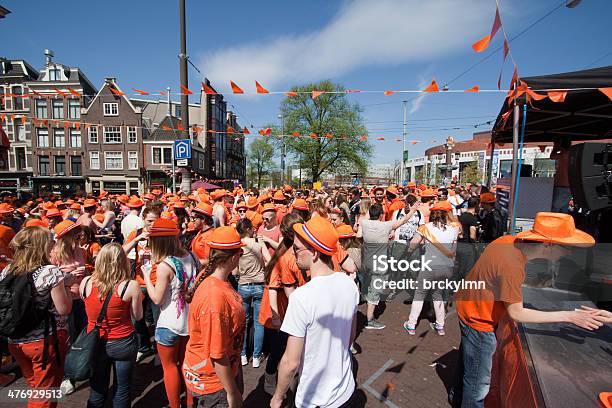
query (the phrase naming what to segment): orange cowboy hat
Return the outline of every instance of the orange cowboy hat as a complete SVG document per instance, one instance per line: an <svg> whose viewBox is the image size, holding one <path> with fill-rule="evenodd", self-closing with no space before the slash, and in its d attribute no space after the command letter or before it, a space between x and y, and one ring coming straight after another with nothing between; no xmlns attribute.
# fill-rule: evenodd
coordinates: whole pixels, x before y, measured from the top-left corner
<svg viewBox="0 0 612 408"><path fill-rule="evenodd" d="M259 197L259 201L260 203L269 199L272 198L268 192L261 194Z"/></svg>
<svg viewBox="0 0 612 408"><path fill-rule="evenodd" d="M353 228L349 225L344 224L337 227L336 230L338 232L339 236L340 239L345 238L349 238L357 236Z"/></svg>
<svg viewBox="0 0 612 408"><path fill-rule="evenodd" d="M399 192L397 188L395 186L391 186L387 188L386 193L396 196L398 196Z"/></svg>
<svg viewBox="0 0 612 408"><path fill-rule="evenodd" d="M246 207L249 209L254 209L258 207L259 206L259 202L257 198L251 196L250 198L249 196L246 202Z"/></svg>
<svg viewBox="0 0 612 408"><path fill-rule="evenodd" d="M47 210L46 215L47 218L58 217L60 217L64 214L56 207L54 207Z"/></svg>
<svg viewBox="0 0 612 408"><path fill-rule="evenodd" d="M42 204L42 208L46 210L48 210L56 207L54 203L49 201Z"/></svg>
<svg viewBox="0 0 612 408"><path fill-rule="evenodd" d="M293 208L298 210L309 211L309 207L305 199L296 199L294 203L293 204Z"/></svg>
<svg viewBox="0 0 612 408"><path fill-rule="evenodd" d="M293 225L294 231L313 248L319 252L332 256L337 250L338 240L339 238L338 233L331 223L322 217L314 217L304 224L298 223Z"/></svg>
<svg viewBox="0 0 612 408"><path fill-rule="evenodd" d="M430 209L430 211L443 211L450 212L454 209L453 208L452 204L446 200L442 200L435 203Z"/></svg>
<svg viewBox="0 0 612 408"><path fill-rule="evenodd" d="M517 239L565 245L588 246L594 245L595 241L593 237L587 233L575 228L574 219L568 214L548 212L539 212L536 215L532 229L528 231L524 231L516 235Z"/></svg>
<svg viewBox="0 0 612 408"><path fill-rule="evenodd" d="M483 203L494 203L496 202L496 198L494 194L489 192L485 193L480 194L480 202Z"/></svg>
<svg viewBox="0 0 612 408"><path fill-rule="evenodd" d="M242 243L239 235L235 228L227 226L223 226L215 229L211 234L208 242L207 243L210 248L219 249L238 249L245 246L247 244Z"/></svg>
<svg viewBox="0 0 612 408"><path fill-rule="evenodd" d="M123 204L125 204L127 205L130 200L130 197L125 194L121 194L123 195L119 195L119 198L118 196L117 201Z"/></svg>
<svg viewBox="0 0 612 408"><path fill-rule="evenodd" d="M162 193L163 192L159 189L154 189L150 192L155 196L160 196Z"/></svg>
<svg viewBox="0 0 612 408"><path fill-rule="evenodd" d="M432 197L437 197L437 192L434 190L430 188L421 191L420 196L423 197L429 198Z"/></svg>
<svg viewBox="0 0 612 408"><path fill-rule="evenodd" d="M107 196L108 194L108 192L103 190L100 192L99 199L101 199Z"/></svg>
<svg viewBox="0 0 612 408"><path fill-rule="evenodd" d="M242 209L246 209L248 208L245 202L244 201L240 201L240 203L239 201L236 207L236 210Z"/></svg>
<svg viewBox="0 0 612 408"><path fill-rule="evenodd" d="M165 211L160 214L161 219L162 218L168 220L170 220L178 224L178 218L173 212L169 211Z"/></svg>
<svg viewBox="0 0 612 408"><path fill-rule="evenodd" d="M10 204L6 203L2 203L1 205L0 203L0 214L11 214L16 210Z"/></svg>
<svg viewBox="0 0 612 408"><path fill-rule="evenodd" d="M97 201L94 199L85 199L84 204L83 202L83 207L85 208L97 206Z"/></svg>
<svg viewBox="0 0 612 408"><path fill-rule="evenodd" d="M416 188L416 183L412 181L411 181L407 183L407 187L412 189Z"/></svg>
<svg viewBox="0 0 612 408"><path fill-rule="evenodd" d="M293 191L293 187L289 185L284 185L283 190L286 193L291 193Z"/></svg>
<svg viewBox="0 0 612 408"><path fill-rule="evenodd" d="M149 236L152 237L175 236L179 235L180 231L179 230L176 222L172 220L164 218L160 218L154 221L149 230Z"/></svg>
<svg viewBox="0 0 612 408"><path fill-rule="evenodd" d="M69 208L72 210L79 210L80 212L81 208L81 205L78 203L74 203L72 204L71 204Z"/></svg>
<svg viewBox="0 0 612 408"><path fill-rule="evenodd" d="M49 226L43 220L39 219L31 219L27 221L26 220L25 227L41 227L46 228Z"/></svg>
<svg viewBox="0 0 612 408"><path fill-rule="evenodd" d="M140 197L133 196L127 203L127 207L131 208L132 209L136 209L141 207L145 205L144 201L139 198Z"/></svg>
<svg viewBox="0 0 612 408"><path fill-rule="evenodd" d="M58 207L62 205L66 205L65 201L64 203L61 199L56 201L55 200L54 204L57 208Z"/></svg>
<svg viewBox="0 0 612 408"><path fill-rule="evenodd" d="M213 209L211 205L207 203L199 203L191 210L194 212L210 216L212 217L213 215Z"/></svg>
<svg viewBox="0 0 612 408"><path fill-rule="evenodd" d="M80 228L80 225L70 220L64 220L56 225L53 230L55 234L55 238L58 239L66 235L70 231L75 229Z"/></svg>
<svg viewBox="0 0 612 408"><path fill-rule="evenodd" d="M277 190L272 197L274 201L283 201L287 199L281 190Z"/></svg>
<svg viewBox="0 0 612 408"><path fill-rule="evenodd" d="M277 210L277 209L273 203L267 203L263 206L262 213L262 214L267 211L272 211L276 212Z"/></svg>
<svg viewBox="0 0 612 408"><path fill-rule="evenodd" d="M423 191L427 189L427 186L426 185L422 183L422 185L421 183L418 187L419 190Z"/></svg>
<svg viewBox="0 0 612 408"><path fill-rule="evenodd" d="M215 201L220 199L228 195L227 191L223 189L217 189L219 190L214 190L210 195L211 198Z"/></svg>
<svg viewBox="0 0 612 408"><path fill-rule="evenodd" d="M143 198L149 200L155 200L156 198L153 194L149 193L147 193L143 195Z"/></svg>
<svg viewBox="0 0 612 408"><path fill-rule="evenodd" d="M180 208L184 209L185 207L185 205L183 201L177 201L173 203L173 208Z"/></svg>

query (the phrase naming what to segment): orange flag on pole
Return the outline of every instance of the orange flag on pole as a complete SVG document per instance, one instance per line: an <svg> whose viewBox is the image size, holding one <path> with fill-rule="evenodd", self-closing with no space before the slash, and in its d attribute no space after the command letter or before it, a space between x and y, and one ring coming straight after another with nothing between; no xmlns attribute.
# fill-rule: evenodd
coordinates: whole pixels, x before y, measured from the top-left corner
<svg viewBox="0 0 612 408"><path fill-rule="evenodd" d="M267 94L270 92L262 86L258 81L255 81L256 86L256 90L258 94Z"/></svg>
<svg viewBox="0 0 612 408"><path fill-rule="evenodd" d="M110 91L114 94L120 96L124 96L125 94L114 87L110 86L112 87L109 87Z"/></svg>
<svg viewBox="0 0 612 408"><path fill-rule="evenodd" d="M491 31L491 33L475 43L472 46L475 52L479 53L485 51L488 47L491 41L501 26L502 25L498 7L496 9L496 13L494 22Z"/></svg>
<svg viewBox="0 0 612 408"><path fill-rule="evenodd" d="M79 92L71 88L68 88L68 90L73 96L80 97L82 96Z"/></svg>
<svg viewBox="0 0 612 408"><path fill-rule="evenodd" d="M367 136L361 136L360 139L361 141L365 141L369 139L368 138Z"/></svg>
<svg viewBox="0 0 612 408"><path fill-rule="evenodd" d="M612 87L608 87L606 88L598 88L598 90L608 97L612 102Z"/></svg>
<svg viewBox="0 0 612 408"><path fill-rule="evenodd" d="M141 95L149 95L149 93L145 91L133 88L132 89L133 91Z"/></svg>
<svg viewBox="0 0 612 408"><path fill-rule="evenodd" d="M334 138L333 137L333 135L329 133L328 133L323 136L328 139Z"/></svg>
<svg viewBox="0 0 612 408"><path fill-rule="evenodd" d="M475 86L471 88L465 90L465 92L479 92L479 86Z"/></svg>
<svg viewBox="0 0 612 408"><path fill-rule="evenodd" d="M323 94L325 92L323 91L317 91L313 90L311 93L312 100L313 99L314 99Z"/></svg>
<svg viewBox="0 0 612 408"><path fill-rule="evenodd" d="M439 92L439 88L437 83L435 79L433 79L430 85L421 92Z"/></svg>
<svg viewBox="0 0 612 408"><path fill-rule="evenodd" d="M204 91L204 93L208 95L213 95L217 93L208 85L203 82L201 83L202 87L202 91Z"/></svg>
<svg viewBox="0 0 612 408"><path fill-rule="evenodd" d="M318 135L316 133L312 133L309 135L311 139L318 139Z"/></svg>
<svg viewBox="0 0 612 408"><path fill-rule="evenodd" d="M54 89L57 93L59 95L64 97L67 96L67 93L64 92L55 87Z"/></svg>
<svg viewBox="0 0 612 408"><path fill-rule="evenodd" d="M550 100L554 102L560 103L564 102L567 95L567 91L548 91L547 94Z"/></svg>
<svg viewBox="0 0 612 408"><path fill-rule="evenodd" d="M375 140L379 141L383 141L386 139L383 137L379 137Z"/></svg>
<svg viewBox="0 0 612 408"><path fill-rule="evenodd" d="M387 90L382 93L386 96L388 96L394 94L394 91L388 90Z"/></svg>
<svg viewBox="0 0 612 408"><path fill-rule="evenodd" d="M232 134L236 132L235 131L233 127L228 125L227 128L227 132L228 134Z"/></svg>
<svg viewBox="0 0 612 408"><path fill-rule="evenodd" d="M296 131L292 133L292 136L295 137L300 137L300 133Z"/></svg>
<svg viewBox="0 0 612 408"><path fill-rule="evenodd" d="M194 93L186 87L182 85L180 85L180 87L183 92L183 94L188 95L190 95Z"/></svg>
<svg viewBox="0 0 612 408"><path fill-rule="evenodd" d="M269 135L270 135L272 130L271 128L267 128L264 130L264 134L268 136Z"/></svg>
<svg viewBox="0 0 612 408"><path fill-rule="evenodd" d="M230 80L230 85L232 90L234 94L243 94L244 92L236 83Z"/></svg>
<svg viewBox="0 0 612 408"><path fill-rule="evenodd" d="M293 91L287 91L289 92L285 92L285 96L290 97L298 96L298 93Z"/></svg>
<svg viewBox="0 0 612 408"><path fill-rule="evenodd" d="M244 127L243 130L243 134L245 135L250 134L250 132L248 128L246 127Z"/></svg>

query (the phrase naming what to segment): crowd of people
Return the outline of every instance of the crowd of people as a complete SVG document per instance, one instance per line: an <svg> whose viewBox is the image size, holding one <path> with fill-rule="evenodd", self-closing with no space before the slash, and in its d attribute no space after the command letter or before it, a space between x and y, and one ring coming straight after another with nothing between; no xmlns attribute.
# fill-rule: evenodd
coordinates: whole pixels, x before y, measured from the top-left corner
<svg viewBox="0 0 612 408"><path fill-rule="evenodd" d="M64 359L79 336L98 328L103 343L91 363L89 407L102 407L111 399L113 407L130 407L134 366L151 354L161 367L168 407L241 407L243 396L242 366L263 367L264 388L271 396L271 407L281 407L289 394L297 407L353 407L356 384L351 367L355 346L358 305L365 303L366 330L383 330L378 304L394 300L400 290L379 287L379 283L412 277L417 282L451 280L484 281L489 286L481 293L461 289L455 297L461 332L458 379L449 396L453 404L466 407L481 406L489 388L492 357L496 347L495 328L504 315L521 322L569 322L592 331L611 320L610 312L587 308L575 311L541 312L522 307L521 289L526 261L537 258L559 260L574 246L593 245L592 237L575 228L572 217L559 213L538 213L533 229L514 236L504 236L505 221L494 194L482 186L429 186L410 183L406 186L342 189L296 190L289 186L259 191L241 189L168 193L156 189L141 196L113 195L103 191L97 196L62 198L54 195L25 202L6 195L0 205L0 333L4 365L16 362L30 387L41 390L59 386L64 394L74 393L76 382L64 369ZM439 335L444 335L449 292L437 287L429 291L421 285L409 294L410 311L403 326L408 335L414 335L425 302L431 299L436 320L430 326ZM380 271L372 260L379 255L409 260L427 256L430 267L410 276L391 270ZM29 407L54 407L55 401L30 401ZM2 373L3 384L14 378ZM295 380L298 389L290 391Z"/></svg>

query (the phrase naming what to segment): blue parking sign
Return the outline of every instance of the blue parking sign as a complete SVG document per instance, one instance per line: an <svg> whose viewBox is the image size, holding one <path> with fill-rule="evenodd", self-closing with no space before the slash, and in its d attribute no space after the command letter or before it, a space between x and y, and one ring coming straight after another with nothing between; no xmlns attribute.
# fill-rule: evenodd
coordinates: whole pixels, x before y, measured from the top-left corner
<svg viewBox="0 0 612 408"><path fill-rule="evenodd" d="M182 140L174 140L174 158L178 160L181 159L191 159L191 142L187 138Z"/></svg>

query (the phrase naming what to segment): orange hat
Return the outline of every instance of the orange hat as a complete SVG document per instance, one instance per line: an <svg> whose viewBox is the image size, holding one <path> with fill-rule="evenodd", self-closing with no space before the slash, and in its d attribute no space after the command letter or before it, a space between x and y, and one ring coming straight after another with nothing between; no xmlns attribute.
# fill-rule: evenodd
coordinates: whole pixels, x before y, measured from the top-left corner
<svg viewBox="0 0 612 408"><path fill-rule="evenodd" d="M309 211L309 207L305 199L296 199L294 203L293 204L293 208L298 210Z"/></svg>
<svg viewBox="0 0 612 408"><path fill-rule="evenodd" d="M54 202L54 203L56 207L59 207L60 205L64 205L67 203L63 202L61 199Z"/></svg>
<svg viewBox="0 0 612 408"><path fill-rule="evenodd" d="M483 203L494 203L496 202L496 198L494 194L489 192L485 193L480 194L480 202Z"/></svg>
<svg viewBox="0 0 612 408"><path fill-rule="evenodd" d="M140 197L132 196L134 197L130 198L126 205L130 208L135 209L139 208L145 205L144 201L139 198Z"/></svg>
<svg viewBox="0 0 612 408"><path fill-rule="evenodd" d="M425 198L432 197L437 197L437 192L430 188L428 189L422 190L420 194L421 197L427 197Z"/></svg>
<svg viewBox="0 0 612 408"><path fill-rule="evenodd" d="M185 205L183 201L176 201L173 205L174 208L180 208L184 209L185 207Z"/></svg>
<svg viewBox="0 0 612 408"><path fill-rule="evenodd" d="M427 186L424 184L420 184L418 187L419 190L423 191L427 189Z"/></svg>
<svg viewBox="0 0 612 408"><path fill-rule="evenodd" d="M100 192L99 198L101 199L107 196L108 194L108 192L103 190L103 191Z"/></svg>
<svg viewBox="0 0 612 408"><path fill-rule="evenodd" d="M265 203L262 210L262 214L267 211L272 211L276 212L277 210L277 209L273 203Z"/></svg>
<svg viewBox="0 0 612 408"><path fill-rule="evenodd" d="M159 189L154 189L150 192L155 196L158 196L162 194L162 191Z"/></svg>
<svg viewBox="0 0 612 408"><path fill-rule="evenodd" d="M270 194L266 192L260 195L259 200L260 203L267 200L271 198Z"/></svg>
<svg viewBox="0 0 612 408"><path fill-rule="evenodd" d="M176 222L172 220L168 219L162 217L154 221L149 230L149 236L152 237L173 236L177 236L180 232Z"/></svg>
<svg viewBox="0 0 612 408"><path fill-rule="evenodd" d="M147 193L143 195L143 198L146 199L151 200L155 200L156 197L152 194L151 193Z"/></svg>
<svg viewBox="0 0 612 408"><path fill-rule="evenodd" d="M190 197L192 196L182 196L180 199L181 202L188 202L192 199Z"/></svg>
<svg viewBox="0 0 612 408"><path fill-rule="evenodd" d="M278 201L282 201L286 200L286 198L281 190L277 190L274 194L273 196L273 200Z"/></svg>
<svg viewBox="0 0 612 408"><path fill-rule="evenodd" d="M56 207L51 207L53 208L47 209L46 216L48 218L56 217L60 217L62 216L62 212Z"/></svg>
<svg viewBox="0 0 612 408"><path fill-rule="evenodd" d="M235 228L226 226L216 228L211 234L208 242L207 242L210 248L219 249L237 249L245 246L246 244L242 243L239 235Z"/></svg>
<svg viewBox="0 0 612 408"><path fill-rule="evenodd" d="M239 201L236 207L237 211L239 209L246 209L248 208L245 202L244 201L240 201L240 203Z"/></svg>
<svg viewBox="0 0 612 408"><path fill-rule="evenodd" d="M396 196L400 193L399 192L398 190L395 186L391 186L387 188L386 193Z"/></svg>
<svg viewBox="0 0 612 408"><path fill-rule="evenodd" d="M214 190L210 195L211 198L216 201L226 196L227 195L227 191L223 189L217 189L219 190Z"/></svg>
<svg viewBox="0 0 612 408"><path fill-rule="evenodd" d="M105 217L104 213L95 213L93 217L96 221L100 222L100 223L104 221Z"/></svg>
<svg viewBox="0 0 612 408"><path fill-rule="evenodd" d="M446 200L442 200L435 203L430 209L430 211L437 211L435 210L441 211L445 211L450 212L454 209L453 208L452 204Z"/></svg>
<svg viewBox="0 0 612 408"><path fill-rule="evenodd" d="M95 199L86 199L83 204L83 207L86 208L90 207L97 206L97 203Z"/></svg>
<svg viewBox="0 0 612 408"><path fill-rule="evenodd" d="M416 183L412 181L411 181L407 183L407 186L410 188L414 188L412 189L416 188Z"/></svg>
<svg viewBox="0 0 612 408"><path fill-rule="evenodd" d="M194 195L188 195L186 198L191 201L196 201L196 199Z"/></svg>
<svg viewBox="0 0 612 408"><path fill-rule="evenodd" d="M54 203L52 202L45 202L42 206L42 208L46 210L51 209L56 207Z"/></svg>
<svg viewBox="0 0 612 408"><path fill-rule="evenodd" d="M16 211L22 215L26 216L25 215L26 213L26 209L24 208L17 208Z"/></svg>
<svg viewBox="0 0 612 408"><path fill-rule="evenodd" d="M173 212L169 211L165 211L160 214L160 216L161 218L173 221L176 223L178 223L178 218Z"/></svg>
<svg viewBox="0 0 612 408"><path fill-rule="evenodd" d="M55 234L55 238L58 239L64 236L70 231L72 230L80 227L80 225L70 220L64 220L56 225L53 230Z"/></svg>
<svg viewBox="0 0 612 408"><path fill-rule="evenodd" d="M563 245L590 246L595 244L594 238L586 232L576 229L574 219L568 214L548 212L539 212L536 215L532 229L517 234L516 238L525 240L559 244Z"/></svg>
<svg viewBox="0 0 612 408"><path fill-rule="evenodd" d="M81 208L81 205L78 203L74 203L70 205L70 209L75 210L79 210L80 212Z"/></svg>
<svg viewBox="0 0 612 408"><path fill-rule="evenodd" d="M75 203L75 200L71 199L69 199L65 201L67 203L65 204L71 205Z"/></svg>
<svg viewBox="0 0 612 408"><path fill-rule="evenodd" d="M322 217L314 217L304 224L298 223L293 225L293 230L313 248L318 251L327 255L333 255L337 250L338 238L338 233L331 223Z"/></svg>
<svg viewBox="0 0 612 408"><path fill-rule="evenodd" d="M248 209L253 209L259 206L259 201L257 198L250 196L247 200L246 205Z"/></svg>
<svg viewBox="0 0 612 408"><path fill-rule="evenodd" d="M39 219L31 219L27 221L26 220L25 227L41 227L46 228L49 226L43 220Z"/></svg>
<svg viewBox="0 0 612 408"><path fill-rule="evenodd" d="M34 201L30 200L31 201L28 201L26 205L30 207L34 204Z"/></svg>
<svg viewBox="0 0 612 408"><path fill-rule="evenodd" d="M353 229L350 225L349 225L344 224L337 227L336 230L339 234L339 238L350 238L355 236L356 234Z"/></svg>
<svg viewBox="0 0 612 408"><path fill-rule="evenodd" d="M283 190L283 191L287 193L291 193L293 191L293 187L289 185L284 185Z"/></svg>
<svg viewBox="0 0 612 408"><path fill-rule="evenodd" d="M9 204L7 203L4 203L0 204L0 214L11 214L15 211L13 207Z"/></svg>
<svg viewBox="0 0 612 408"><path fill-rule="evenodd" d="M192 211L198 213L207 215L212 217L213 215L213 209L211 205L207 203L198 203L196 207L194 207Z"/></svg>
<svg viewBox="0 0 612 408"><path fill-rule="evenodd" d="M126 194L121 194L117 199L117 201L123 204L125 204L129 206L128 204L130 200L130 196L129 198ZM133 196L132 198L134 198Z"/></svg>

